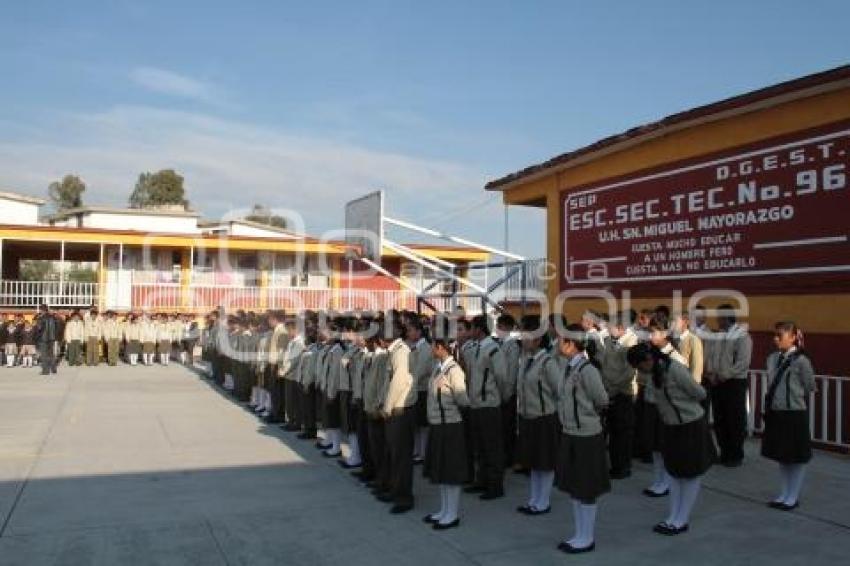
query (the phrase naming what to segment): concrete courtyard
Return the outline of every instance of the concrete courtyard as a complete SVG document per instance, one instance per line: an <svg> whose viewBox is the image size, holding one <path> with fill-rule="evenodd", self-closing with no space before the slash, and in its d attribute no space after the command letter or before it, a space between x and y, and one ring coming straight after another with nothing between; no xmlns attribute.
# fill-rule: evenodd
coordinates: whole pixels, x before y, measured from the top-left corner
<svg viewBox="0 0 850 566"><path fill-rule="evenodd" d="M392 516L344 471L289 433L264 425L190 370L174 365L169 367L61 368L57 378L44 379L34 370L0 368L0 566L52 564L84 565L191 564L205 565L366 564L586 564L847 564L850 557L850 458L819 452L810 467L800 509L792 513L772 512L764 504L776 491L776 467L754 455L742 469L714 468L708 475L688 533L672 539L653 534L650 527L666 515L666 501L649 500L639 493L649 480L649 468L639 465L631 479L615 483L614 491L600 502L596 553L571 558L555 550L556 543L572 534L570 507L564 495L556 493L551 515L527 519L514 511L526 496L526 478L510 475L505 500L485 503L464 495L461 529L436 534L420 521L425 512L436 510L437 491L417 478L417 510L404 516Z"/></svg>

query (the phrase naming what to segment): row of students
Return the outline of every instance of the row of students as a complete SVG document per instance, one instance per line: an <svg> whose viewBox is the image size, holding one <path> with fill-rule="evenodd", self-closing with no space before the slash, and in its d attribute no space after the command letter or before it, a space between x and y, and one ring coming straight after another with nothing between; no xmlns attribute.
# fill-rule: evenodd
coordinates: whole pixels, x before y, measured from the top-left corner
<svg viewBox="0 0 850 566"><path fill-rule="evenodd" d="M531 472L528 499L517 511L530 516L549 513L552 486L571 495L575 535L558 546L564 552L579 553L594 550L597 500L610 491L613 466L631 458L628 442L618 435L620 421L629 421L629 402L636 376L646 405L643 428L650 429L658 472L650 493L670 496L668 516L653 528L663 536L687 532L702 478L717 456L703 406L707 393L693 371L701 345L676 327L688 326L686 314L675 318L673 326L679 349L672 345L670 328L655 317L639 332L624 315L608 322L607 335L597 339L585 324L566 327L551 343L536 317L523 318L519 335L490 336L486 317L454 321L454 332L432 330L429 342L421 318L411 315L372 319L338 318L325 325L312 315L303 323L274 312L267 317L235 316L222 325L212 315L204 355L212 363L212 376L266 416L306 440L314 440L327 458L341 458L343 442L349 445L348 457L338 460L344 468L360 468L356 475L398 514L412 509L414 453L424 460L423 475L440 488L440 509L423 517L438 530L457 527L462 486L488 500L503 496L503 399L515 396L518 421L516 460ZM805 463L810 454L804 401L813 383L811 367L786 326L777 326L777 346L782 350L768 361L772 385L767 399L768 417L763 454L782 463L783 491L771 505L785 510L796 507ZM519 348L515 389L505 388L506 342L515 341ZM425 359L430 366L423 399L420 382ZM428 423L427 441L423 441L422 424Z"/></svg>
<svg viewBox="0 0 850 566"><path fill-rule="evenodd" d="M2 347L0 364L10 368L19 365L23 367L33 367L36 356L35 335L35 328L34 323L26 319L21 315L9 315L6 321L0 324L0 343Z"/></svg>

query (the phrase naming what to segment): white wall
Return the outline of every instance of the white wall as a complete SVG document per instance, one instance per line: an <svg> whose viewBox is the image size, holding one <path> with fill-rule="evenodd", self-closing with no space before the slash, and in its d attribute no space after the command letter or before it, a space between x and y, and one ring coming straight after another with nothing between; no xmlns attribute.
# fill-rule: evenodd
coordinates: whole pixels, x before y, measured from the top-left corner
<svg viewBox="0 0 850 566"><path fill-rule="evenodd" d="M200 234L196 217L135 214L122 214L102 212L92 212L84 216L83 227L92 228L122 230L130 230L146 232L158 232Z"/></svg>
<svg viewBox="0 0 850 566"><path fill-rule="evenodd" d="M283 239L292 239L292 237L286 234L273 230L268 230L257 227L236 223L231 224L230 234L234 236L257 237L263 237Z"/></svg>
<svg viewBox="0 0 850 566"><path fill-rule="evenodd" d="M0 224L34 225L38 224L38 215L39 205L27 203L0 197Z"/></svg>

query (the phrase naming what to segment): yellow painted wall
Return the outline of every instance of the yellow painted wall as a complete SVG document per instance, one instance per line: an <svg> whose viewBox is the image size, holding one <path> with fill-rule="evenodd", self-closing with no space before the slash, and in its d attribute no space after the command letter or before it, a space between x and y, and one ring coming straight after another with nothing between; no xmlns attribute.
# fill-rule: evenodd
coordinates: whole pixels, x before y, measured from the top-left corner
<svg viewBox="0 0 850 566"><path fill-rule="evenodd" d="M734 147L843 120L850 119L850 87L798 100L670 133L616 153L604 156L506 189L502 195L506 204L527 204L544 199L547 207L547 257L558 265L558 278L562 272L560 210L561 199L560 192L610 178L637 172L641 170L721 151ZM754 330L768 330L777 319L793 318L810 332L850 333L850 296L825 294L821 295L780 295L749 297L753 313L748 321ZM633 299L634 308L670 303L670 297ZM589 301L576 301L568 309L573 318L585 308L594 305L598 308L601 303ZM549 282L547 294L551 303L558 293L559 282L557 278Z"/></svg>

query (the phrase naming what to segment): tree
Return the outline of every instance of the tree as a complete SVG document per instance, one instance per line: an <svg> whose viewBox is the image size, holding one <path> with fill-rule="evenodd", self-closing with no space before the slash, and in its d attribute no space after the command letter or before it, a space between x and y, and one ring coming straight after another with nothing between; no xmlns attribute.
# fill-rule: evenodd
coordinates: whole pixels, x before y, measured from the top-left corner
<svg viewBox="0 0 850 566"><path fill-rule="evenodd" d="M184 178L172 169L166 169L153 173L147 172L141 173L129 200L131 208L139 208L162 205L188 205L188 200L185 199Z"/></svg>
<svg viewBox="0 0 850 566"><path fill-rule="evenodd" d="M264 205L255 204L249 214L244 217L245 220L259 223L282 229L286 229L288 225L287 220L281 216L273 214L270 208Z"/></svg>
<svg viewBox="0 0 850 566"><path fill-rule="evenodd" d="M86 185L79 176L69 174L64 176L60 181L55 181L50 184L48 188L49 197L58 212L64 210L75 208L82 206L82 194L86 189Z"/></svg>

